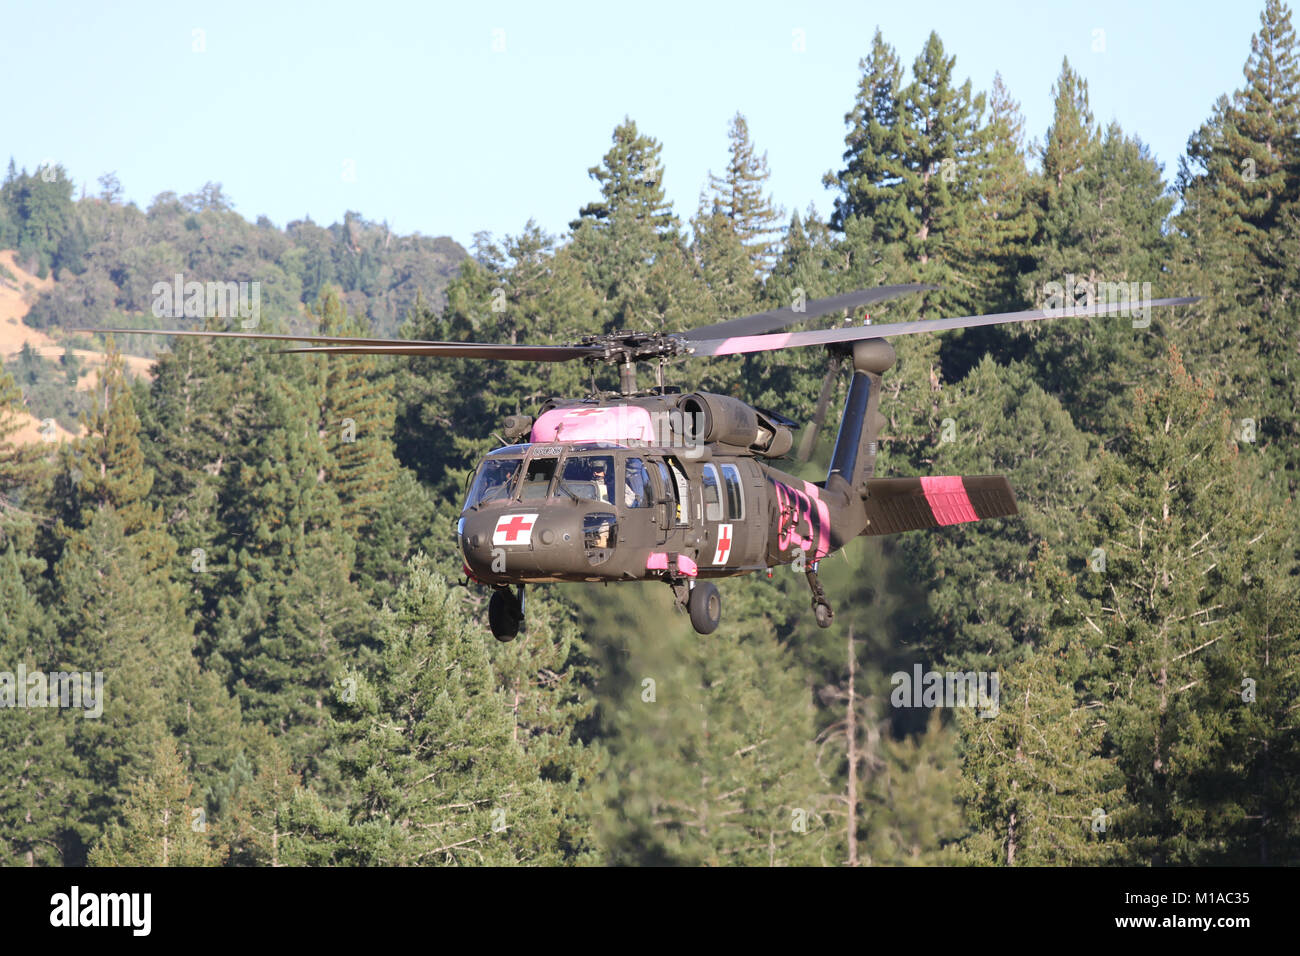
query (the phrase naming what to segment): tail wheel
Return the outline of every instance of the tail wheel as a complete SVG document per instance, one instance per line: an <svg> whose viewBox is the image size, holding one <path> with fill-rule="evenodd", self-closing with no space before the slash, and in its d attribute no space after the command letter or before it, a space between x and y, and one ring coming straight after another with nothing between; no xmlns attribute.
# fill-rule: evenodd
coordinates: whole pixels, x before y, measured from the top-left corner
<svg viewBox="0 0 1300 956"><path fill-rule="evenodd" d="M493 636L498 640L504 642L512 641L518 634L523 620L522 610L515 596L506 588L494 590L491 596L488 608L489 623Z"/></svg>
<svg viewBox="0 0 1300 956"><path fill-rule="evenodd" d="M818 626L822 628L826 628L830 627L833 620L833 612L829 604L823 603L819 603L814 606L816 619Z"/></svg>
<svg viewBox="0 0 1300 956"><path fill-rule="evenodd" d="M689 616L694 629L701 634L711 634L718 626L721 616L721 598L717 588L711 583L699 581L691 591L688 603Z"/></svg>

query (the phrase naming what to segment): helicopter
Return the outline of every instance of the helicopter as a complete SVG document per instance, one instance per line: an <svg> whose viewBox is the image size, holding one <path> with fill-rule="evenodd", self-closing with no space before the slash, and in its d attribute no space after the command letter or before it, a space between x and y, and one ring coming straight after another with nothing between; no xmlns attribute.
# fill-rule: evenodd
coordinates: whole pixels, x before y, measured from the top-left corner
<svg viewBox="0 0 1300 956"><path fill-rule="evenodd" d="M884 419L879 409L883 376L897 361L890 336L1129 311L1129 301L1071 303L1037 310L790 332L776 331L819 316L853 311L903 295L934 290L933 284L902 284L858 290L677 332L618 331L589 335L570 345L505 344L188 330L78 329L83 332L169 335L309 343L279 350L291 354L430 356L538 362L582 361L619 367L619 392L593 390L582 398L551 398L530 415L511 415L502 424L503 445L488 453L466 479L467 493L456 528L466 581L490 588L489 629L497 640L512 641L524 626L526 585L560 582L663 582L698 633L708 635L720 625L723 601L714 580L790 566L805 573L818 626L830 627L835 614L818 577L819 563L860 536L887 535L1019 514L1014 493L1005 475L876 477L875 466ZM817 407L796 456L807 461L842 364L848 364L851 377L826 478L815 483L798 478L772 463L791 456L796 421L729 396L665 385L664 367L674 360L755 353L818 345L826 347L830 358ZM656 385L640 389L636 369L641 363L657 365ZM1197 297L1148 300L1143 307L1189 306Z"/></svg>

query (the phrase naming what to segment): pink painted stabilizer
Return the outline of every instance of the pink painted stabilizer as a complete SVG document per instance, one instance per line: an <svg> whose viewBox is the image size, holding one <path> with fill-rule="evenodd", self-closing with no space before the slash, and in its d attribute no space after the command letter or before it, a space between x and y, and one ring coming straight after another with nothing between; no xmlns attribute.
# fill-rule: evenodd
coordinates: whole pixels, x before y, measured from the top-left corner
<svg viewBox="0 0 1300 956"><path fill-rule="evenodd" d="M920 478L923 493L939 525L945 525L978 520L963 483L961 476L929 476Z"/></svg>

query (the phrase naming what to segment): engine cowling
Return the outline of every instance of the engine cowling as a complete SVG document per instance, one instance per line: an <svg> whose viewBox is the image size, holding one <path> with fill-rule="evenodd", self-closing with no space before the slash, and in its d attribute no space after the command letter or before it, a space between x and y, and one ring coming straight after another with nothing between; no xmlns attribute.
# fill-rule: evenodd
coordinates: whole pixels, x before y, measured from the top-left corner
<svg viewBox="0 0 1300 956"><path fill-rule="evenodd" d="M706 443L716 442L748 449L755 453L770 457L779 457L789 452L793 445L793 436L789 428L741 401L732 397L710 393L691 393L683 398L679 405L685 420L694 424L696 441Z"/></svg>
<svg viewBox="0 0 1300 956"><path fill-rule="evenodd" d="M753 408L740 400L727 396L710 393L691 393L680 400L679 406L687 420L694 423L697 441L708 443L716 442L741 447L748 447L757 441L759 434L757 414Z"/></svg>

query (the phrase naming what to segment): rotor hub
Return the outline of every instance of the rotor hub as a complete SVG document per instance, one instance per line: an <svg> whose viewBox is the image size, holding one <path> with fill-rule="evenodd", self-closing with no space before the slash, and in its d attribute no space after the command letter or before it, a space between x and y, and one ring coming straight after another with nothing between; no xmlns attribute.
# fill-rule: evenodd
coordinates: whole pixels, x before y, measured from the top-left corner
<svg viewBox="0 0 1300 956"><path fill-rule="evenodd" d="M584 336L578 344L589 347L599 347L602 351L586 357L588 363L602 362L608 364L628 365L640 362L652 362L689 354L692 350L680 335L665 333L651 333L622 330L603 334Z"/></svg>

